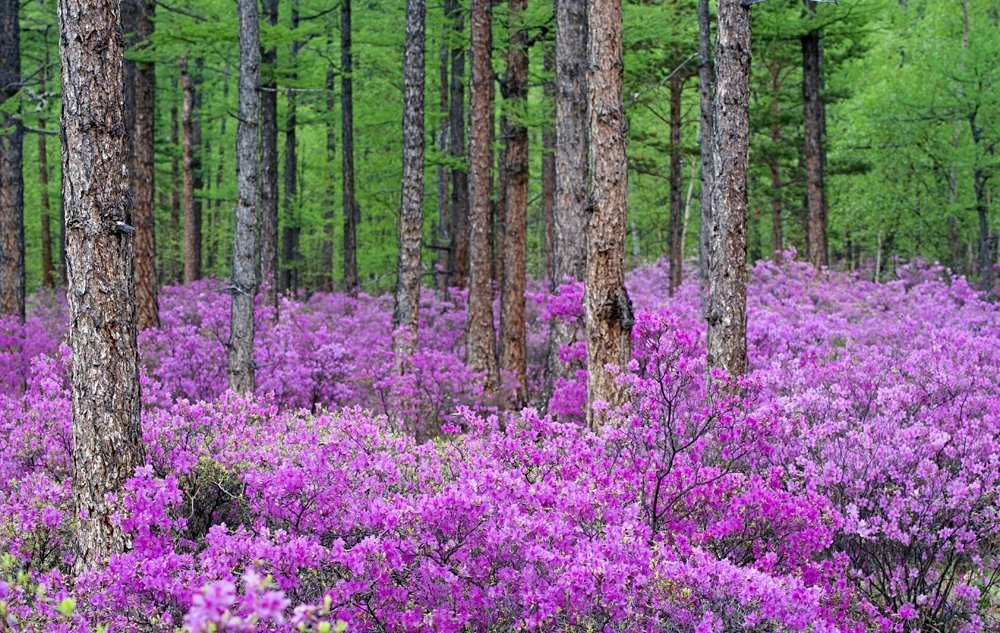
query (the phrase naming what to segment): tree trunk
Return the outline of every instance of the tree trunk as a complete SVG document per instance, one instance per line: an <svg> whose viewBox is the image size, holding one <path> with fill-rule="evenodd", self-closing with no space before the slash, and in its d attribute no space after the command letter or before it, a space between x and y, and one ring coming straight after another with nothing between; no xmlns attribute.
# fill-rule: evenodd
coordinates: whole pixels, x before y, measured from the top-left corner
<svg viewBox="0 0 1000 633"><path fill-rule="evenodd" d="M333 215L335 192L334 178L328 177L326 181L326 197L323 218L324 223L323 236L320 251L320 261L321 273L318 285L320 291L329 292L333 291L334 215ZM327 162L332 172L336 157L336 141L335 120L330 116L326 121L326 142ZM328 113L333 114L335 103L334 89L335 83L335 72L331 64L328 68L326 74L326 105ZM333 48L328 39L328 47Z"/></svg>
<svg viewBox="0 0 1000 633"><path fill-rule="evenodd" d="M699 138L701 170L701 181L699 227L699 280L702 317L707 318L709 310L709 273L712 256L711 226L713 222L712 195L715 174L713 161L714 125L714 71L711 53L711 25L709 7L709 0L699 0L697 9L699 32L699 94L700 116Z"/></svg>
<svg viewBox="0 0 1000 633"><path fill-rule="evenodd" d="M188 71L187 60L183 55L179 61L179 69L183 90L183 101L181 118L182 138L183 205L184 213L184 283L191 283L201 278L201 205L195 198L196 176L195 154L199 150L195 132L196 100L194 81Z"/></svg>
<svg viewBox="0 0 1000 633"><path fill-rule="evenodd" d="M393 316L393 348L397 355L409 356L415 348L419 313L423 213L425 140L424 135L424 92L425 0L406 0L406 32L403 69L404 93L402 197L399 231L399 250Z"/></svg>
<svg viewBox="0 0 1000 633"><path fill-rule="evenodd" d="M528 131L524 122L527 106L528 82L528 34L521 24L528 0L510 0L508 20L510 25L506 76L503 83L507 112L508 127L504 155L506 182L503 245L504 272L501 291L500 368L515 384L506 390L513 398L512 405L517 409L527 402L526 379L526 336L525 313L527 206L529 176L528 147Z"/></svg>
<svg viewBox="0 0 1000 633"><path fill-rule="evenodd" d="M669 82L670 100L670 171L669 175L670 193L669 242L670 270L669 295L673 296L674 291L679 287L682 281L682 270L684 250L683 233L682 166L681 128L682 122L681 102L684 84L687 77L676 71Z"/></svg>
<svg viewBox="0 0 1000 633"><path fill-rule="evenodd" d="M975 203L978 218L979 240L979 267L981 286L984 293L988 295L993 291L993 265L990 246L990 231L988 221L988 207L986 185L989 176L985 169L977 165L973 170L973 179ZM977 121L977 112L968 117L974 143L977 147L981 145L983 140L983 131ZM987 156L991 156L993 152L991 148L985 152Z"/></svg>
<svg viewBox="0 0 1000 633"><path fill-rule="evenodd" d="M23 153L23 127L18 108L5 109L6 114L0 112L0 314L14 314L23 322L25 314L24 210ZM19 3L15 0L0 0L0 106L16 96L21 87L20 48L20 32L18 14Z"/></svg>
<svg viewBox="0 0 1000 633"><path fill-rule="evenodd" d="M56 283L52 250L51 213L51 205L49 189L49 167L47 153L47 120L42 114L38 120L38 126L42 132L38 134L39 174L39 188L40 192L39 205L41 228L41 240L43 283L44 287L51 289L55 287ZM46 34L43 38L44 58L39 74L40 93L47 96L47 83L50 63L48 39Z"/></svg>
<svg viewBox="0 0 1000 633"><path fill-rule="evenodd" d="M222 218L222 201L221 196L217 196L213 206L214 213L209 226L212 238L208 240L208 252L206 260L209 269L213 271L216 260L221 257L221 246L223 242L219 229ZM224 144L226 133L226 122L229 117L223 116L219 118L219 147L215 177L215 188L217 192L221 191L222 187L226 154ZM223 73L222 96L224 101L228 102L230 86L231 67L228 61L224 65Z"/></svg>
<svg viewBox="0 0 1000 633"><path fill-rule="evenodd" d="M435 274L435 286L443 300L447 298L451 241L451 217L449 193L450 176L448 166L442 161L436 168L437 186L437 204L438 216L434 244L436 251ZM436 148L440 156L448 156L449 128L449 82L450 48L446 43L448 31L446 27L444 40L439 47L439 55L438 128L436 132ZM445 8L446 18L448 8Z"/></svg>
<svg viewBox="0 0 1000 633"><path fill-rule="evenodd" d="M555 175L555 193L552 228L553 238L553 262L551 286L553 291L568 277L581 282L586 276L588 214L587 207L588 132L586 63L588 30L586 15L586 0L556 0L555 145L554 163ZM551 324L547 361L546 395L550 394L557 378L570 378L574 369L561 361L558 356L559 349L573 341L573 327L556 319Z"/></svg>
<svg viewBox="0 0 1000 633"><path fill-rule="evenodd" d="M237 165L237 193L233 241L231 330L228 354L228 372L230 389L237 392L253 392L255 383L254 346L254 301L256 290L257 221L256 217L260 196L257 173L259 168L257 136L259 124L259 103L258 88L260 73L259 29L256 0L238 0L240 58L239 81L239 102L236 149Z"/></svg>
<svg viewBox="0 0 1000 633"><path fill-rule="evenodd" d="M342 175L344 230L344 284L348 294L356 294L359 281L358 277L356 232L359 219L359 209L355 198L353 124L353 96L351 26L351 0L341 0L341 102L342 124Z"/></svg>
<svg viewBox="0 0 1000 633"><path fill-rule="evenodd" d="M554 218L556 173L555 160L556 138L554 122L549 118L542 127L542 140L543 150L541 162L541 199L543 230L543 276L550 281L550 288L555 279L554 270ZM551 103L554 109L556 60L554 42L546 45L543 64L546 77L543 83L543 92L546 103Z"/></svg>
<svg viewBox="0 0 1000 633"><path fill-rule="evenodd" d="M612 407L622 404L625 395L614 374L605 369L610 364L624 369L631 357L630 335L634 319L631 301L624 284L624 257L626 236L627 188L626 125L622 95L622 0L590 0L588 4L589 24L589 71L587 77L589 101L591 152L591 216L589 220L585 291L586 334L588 355L587 414L588 425L593 429L600 427L607 418L606 411L596 405L603 402Z"/></svg>
<svg viewBox="0 0 1000 633"><path fill-rule="evenodd" d="M808 249L810 262L817 268L828 265L827 218L823 170L825 161L823 139L825 125L821 89L821 42L819 29L813 29L801 38L801 46L803 62L804 143L807 184ZM804 0L807 13L811 15L815 13L815 3L811 0Z"/></svg>
<svg viewBox="0 0 1000 633"><path fill-rule="evenodd" d="M150 62L136 62L131 76L134 83L134 123L132 141L131 183L134 197L133 224L135 228L135 264L138 326L140 330L159 326L155 259L154 198L155 94L156 90L155 65ZM134 46L138 48L149 46L149 40L153 33L155 4L152 0L132 0L135 31Z"/></svg>
<svg viewBox="0 0 1000 633"><path fill-rule="evenodd" d="M485 393L490 394L495 392L498 382L498 373L495 352L495 333L492 304L493 294L491 268L492 252L490 224L492 185L492 144L494 77L491 65L492 43L491 25L492 19L492 0L472 0L470 19L471 27L471 50L469 148L469 186L470 198L469 227L469 278L467 348L467 361L470 368L483 374Z"/></svg>
<svg viewBox="0 0 1000 633"><path fill-rule="evenodd" d="M446 19L450 19L452 28L450 58L451 65L449 111L449 155L452 160L450 201L451 219L451 240L448 266L450 287L465 288L468 267L469 247L469 190L465 132L464 82L465 72L464 22L461 4L458 0L445 0Z"/></svg>
<svg viewBox="0 0 1000 633"><path fill-rule="evenodd" d="M127 539L113 518L117 509L108 503L108 495L120 493L125 482L144 461L141 430L135 294L133 271L134 262L123 89L123 49L117 1L60 0L58 7L62 69L62 157L68 279L67 293L71 325L73 412L73 484L77 553L73 567L78 571L94 567L127 548Z"/></svg>
<svg viewBox="0 0 1000 633"><path fill-rule="evenodd" d="M772 250L774 262L778 264L782 263L783 257L783 238L782 215L783 211L782 198L782 184L780 170L780 162L777 155L772 153L767 160L770 174L771 186L772 236ZM771 140L775 147L781 146L782 138L778 120L780 103L778 92L780 85L779 80L780 64L771 64L769 68L771 96L770 109L771 121L770 132Z"/></svg>
<svg viewBox="0 0 1000 633"><path fill-rule="evenodd" d="M720 0L717 43L713 157L714 175L711 231L712 243L708 295L708 365L710 369L719 368L731 375L743 375L747 367L746 318L747 185L749 122L749 87L751 42L750 7L739 0Z"/></svg>
<svg viewBox="0 0 1000 633"><path fill-rule="evenodd" d="M281 288L293 296L298 292L299 278L299 243L301 227L301 221L296 215L296 198L298 189L297 168L297 105L294 90L287 93L286 136L284 159L284 200L283 210L285 221L283 232ZM290 10L290 28L293 33L298 27L299 16L298 11L298 0L292 0ZM290 44L290 61L293 68L296 60L299 44L296 40ZM297 75L293 73L290 78L295 81Z"/></svg>
<svg viewBox="0 0 1000 633"><path fill-rule="evenodd" d="M278 127L276 70L277 48L270 45L263 53L261 58L263 79L260 95L260 134L261 150L260 154L261 172L260 278L266 304L276 305L279 282L278 257L278 230L279 226L278 209ZM262 0L262 11L270 26L276 27L278 19L278 0Z"/></svg>
<svg viewBox="0 0 1000 633"><path fill-rule="evenodd" d="M175 76L171 80L172 86L170 112L170 143L172 148L182 147L180 157L176 150L171 152L170 168L171 172L170 203L170 217L171 223L169 234L176 236L181 234L182 192L183 187L182 176L183 150L182 132L176 98L179 77ZM164 276L172 282L183 281L184 277L185 258L183 252L185 245L179 244L171 253L170 272ZM181 101L183 109L183 83L181 83Z"/></svg>

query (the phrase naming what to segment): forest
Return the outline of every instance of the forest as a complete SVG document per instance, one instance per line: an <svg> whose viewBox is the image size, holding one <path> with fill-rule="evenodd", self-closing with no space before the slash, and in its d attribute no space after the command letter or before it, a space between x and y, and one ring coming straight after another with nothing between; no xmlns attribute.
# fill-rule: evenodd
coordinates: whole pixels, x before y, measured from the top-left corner
<svg viewBox="0 0 1000 633"><path fill-rule="evenodd" d="M523 631L719 633L988 633L1000 630L1000 331L996 151L1000 136L1000 2L996 0L440 0L0 0L0 633Z"/></svg>

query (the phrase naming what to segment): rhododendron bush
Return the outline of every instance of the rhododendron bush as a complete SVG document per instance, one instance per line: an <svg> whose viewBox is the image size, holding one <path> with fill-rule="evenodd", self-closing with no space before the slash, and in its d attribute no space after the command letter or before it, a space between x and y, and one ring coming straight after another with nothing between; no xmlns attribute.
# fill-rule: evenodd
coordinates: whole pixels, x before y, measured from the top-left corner
<svg viewBox="0 0 1000 633"><path fill-rule="evenodd" d="M4 325L0 409L0 616L12 631L713 631L996 631L1000 535L1000 316L964 283L932 267L903 269L898 281L879 286L845 275L763 264L755 268L749 302L751 371L738 382L707 378L695 283L666 299L666 270L658 265L634 271L629 284L637 307L632 363L617 376L631 396L597 435L581 426L587 370L579 341L560 351L580 371L557 382L549 411L498 412L463 359L464 294L423 297L417 352L404 362L391 356L390 303L385 298L320 295L257 309L258 394L244 398L225 391L228 299L213 280L164 290L161 300L162 327L142 333L145 464L113 503L132 548L103 566L72 578L71 421L63 316L57 299L38 301L26 326ZM542 394L548 324L556 318L581 327L580 286L571 280L552 295L536 287L529 316L529 392Z"/></svg>

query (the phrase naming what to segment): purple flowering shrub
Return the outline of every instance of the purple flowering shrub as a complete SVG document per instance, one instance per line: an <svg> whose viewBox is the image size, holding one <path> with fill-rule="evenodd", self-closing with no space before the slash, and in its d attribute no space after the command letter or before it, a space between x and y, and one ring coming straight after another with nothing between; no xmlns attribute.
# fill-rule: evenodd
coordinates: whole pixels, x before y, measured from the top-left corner
<svg viewBox="0 0 1000 633"><path fill-rule="evenodd" d="M224 391L229 301L212 280L163 290L160 327L141 334L146 462L114 502L131 550L73 579L68 352L57 344L64 311L39 311L33 329L14 330L0 363L0 465L0 619L17 631L396 631L843 631L988 631L997 628L1000 461L1000 317L970 286L933 267L902 268L899 280L882 285L794 264L756 266L749 299L751 371L737 383L707 379L695 279L667 300L664 265L636 270L628 281L637 307L632 364L617 377L631 396L598 435L582 428L586 375L580 284L569 281L554 296L535 290L529 320L529 388L536 400L542 389L548 325L561 319L579 335L560 355L577 368L576 378L557 384L547 415L491 412L463 361L464 295L423 296L416 353L406 360L392 356L389 299L323 294L257 309L258 396L239 397Z"/></svg>

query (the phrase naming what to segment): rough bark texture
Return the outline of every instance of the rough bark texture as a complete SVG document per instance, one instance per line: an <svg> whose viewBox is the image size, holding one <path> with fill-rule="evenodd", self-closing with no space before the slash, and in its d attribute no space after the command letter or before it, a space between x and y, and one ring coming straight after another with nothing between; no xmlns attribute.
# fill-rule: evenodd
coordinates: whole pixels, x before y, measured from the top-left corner
<svg viewBox="0 0 1000 633"><path fill-rule="evenodd" d="M282 234L281 290L296 295L299 285L300 260L299 245L301 230L301 220L296 215L296 198L299 189L297 165L297 107L295 91L288 91L287 96L287 103L285 129L286 139L284 150L284 166L283 171L284 193L283 204L284 226ZM299 17L298 0L290 0L290 27L293 32L298 28ZM299 46L298 41L292 41L289 51L290 65L294 68ZM289 76L293 81L298 77L293 73Z"/></svg>
<svg viewBox="0 0 1000 633"><path fill-rule="evenodd" d="M827 226L827 208L825 196L823 167L825 162L823 142L825 110L821 94L821 46L820 31L815 29L802 36L801 45L803 64L804 146L807 183L808 253L810 262L817 267L828 266ZM805 0L808 14L815 13L815 3L810 0Z"/></svg>
<svg viewBox="0 0 1000 633"><path fill-rule="evenodd" d="M624 257L626 233L627 191L626 125L622 97L622 0L589 0L589 71L587 76L589 103L592 184L584 303L585 307L588 356L587 412L588 426L598 429L607 416L598 403L616 406L623 402L624 394L614 375L605 369L609 364L624 368L631 356L630 333L634 321L631 301L624 284Z"/></svg>
<svg viewBox="0 0 1000 633"><path fill-rule="evenodd" d="M586 0L556 0L555 147L554 161L555 177L555 194L552 225L553 263L551 282L553 290L567 277L582 281L586 274L587 236L587 202L588 136L586 59L588 30L586 16ZM546 393L550 394L556 378L569 378L575 369L559 360L558 350L573 341L574 329L567 324L557 320L552 322L548 351Z"/></svg>
<svg viewBox="0 0 1000 633"><path fill-rule="evenodd" d="M264 301L276 306L279 282L278 261L278 230L279 226L278 209L278 134L277 87L275 79L275 67L277 59L277 48L272 46L263 51L261 59L263 80L260 95L260 132L261 152L260 156L261 172L260 197L261 205L260 232L260 278L263 283ZM273 28L278 23L278 0L262 0L262 9L264 16Z"/></svg>
<svg viewBox="0 0 1000 633"><path fill-rule="evenodd" d="M547 120L542 129L542 142L543 150L541 162L541 204L543 228L543 276L554 281L554 217L556 172L555 163L556 133L553 121ZM543 92L546 102L552 103L554 108L556 63L555 56L555 47L552 43L546 45L543 65L546 78L543 83Z"/></svg>
<svg viewBox="0 0 1000 633"><path fill-rule="evenodd" d="M202 226L201 207L195 196L195 155L199 148L195 136L195 115L196 103L194 82L188 70L187 59L182 56L179 61L179 70L181 77L183 96L181 119L182 145L182 162L184 233L184 283L190 283L201 278L201 238Z"/></svg>
<svg viewBox="0 0 1000 633"><path fill-rule="evenodd" d="M492 184L492 144L494 77L491 65L492 39L491 33L492 11L491 0L472 0L470 20L471 26L471 50L469 148L469 180L470 202L469 225L469 276L467 350L467 362L474 371L483 372L485 392L495 393L498 377L497 362L495 354L495 332L492 306L493 294L491 266L492 250L490 224Z"/></svg>
<svg viewBox="0 0 1000 633"><path fill-rule="evenodd" d="M699 223L699 280L702 315L706 318L709 309L708 290L708 282L712 253L712 245L710 229L713 221L712 204L712 191L714 179L713 153L714 133L714 72L711 50L711 25L709 7L709 0L698 0L699 50L699 86L700 126L699 133L701 168L700 214Z"/></svg>
<svg viewBox="0 0 1000 633"><path fill-rule="evenodd" d="M714 184L712 190L713 215L711 224L712 252L709 274L708 345L708 367L724 369L729 375L742 375L747 369L746 317L747 180L749 121L749 85L751 48L750 7L739 0L720 0L719 8L714 119Z"/></svg>
<svg viewBox="0 0 1000 633"><path fill-rule="evenodd" d="M450 273L449 286L460 288L465 287L468 268L469 246L469 189L465 134L464 81L465 71L464 22L461 4L458 0L446 0L446 16L452 20L452 45L450 53L451 69L449 111L449 154L453 162L451 170L451 240L448 267Z"/></svg>
<svg viewBox="0 0 1000 633"><path fill-rule="evenodd" d="M132 77L134 82L134 123L132 141L132 160L131 180L134 199L133 222L135 229L135 262L138 326L140 330L159 325L155 260L154 197L154 154L155 92L156 88L155 65L150 62L136 62ZM134 47L140 48L148 45L154 26L155 1L147 0L132 0L135 31Z"/></svg>
<svg viewBox="0 0 1000 633"><path fill-rule="evenodd" d="M504 386L512 398L511 404L516 408L526 404L526 336L525 313L527 208L529 171L528 152L528 132L523 120L527 105L528 83L528 32L520 26L528 0L510 0L508 17L510 28L506 75L503 83L505 100L507 105L507 134L504 153L504 166L506 181L503 244L503 274L501 290L500 368L514 384Z"/></svg>
<svg viewBox="0 0 1000 633"><path fill-rule="evenodd" d="M352 294L356 294L359 281L358 277L356 231L359 219L358 206L355 197L354 167L353 118L353 96L351 26L351 0L341 0L341 103L342 125L342 175L344 230L344 284L347 291Z"/></svg>
<svg viewBox="0 0 1000 633"><path fill-rule="evenodd" d="M19 113L15 112L10 114L0 114L0 314L13 314L23 321L25 294L24 239L23 128ZM17 95L21 87L20 60L20 35L17 0L0 0L0 106Z"/></svg>
<svg viewBox="0 0 1000 633"><path fill-rule="evenodd" d="M684 249L682 186L682 150L681 143L682 121L681 102L686 76L676 72L669 82L670 102L670 164L669 177L670 199L670 212L668 229L670 270L669 295L672 296L674 292L681 284Z"/></svg>
<svg viewBox="0 0 1000 633"><path fill-rule="evenodd" d="M260 200L258 173L257 135L259 124L259 102L258 89L260 70L259 30L256 0L238 0L240 57L239 82L239 103L236 147L237 161L237 196L233 239L231 331L228 354L228 373L230 389L239 392L253 392L255 382L253 309L257 283L256 272L257 239L257 210Z"/></svg>
<svg viewBox="0 0 1000 633"><path fill-rule="evenodd" d="M394 351L401 355L410 355L416 343L420 292L424 181L424 88L425 0L406 0L406 30L403 69L404 91L402 199L399 229L399 248L393 317L394 338L393 343Z"/></svg>
<svg viewBox="0 0 1000 633"><path fill-rule="evenodd" d="M127 165L127 129L125 123L123 83L123 44L119 22L119 4L113 0L60 0L58 7L62 69L62 157L68 279L67 293L71 325L73 413L73 484L77 550L74 566L78 571L99 565L111 555L125 551L128 541L112 519L115 509L107 503L107 495L118 492L137 467L143 464L133 260L133 234L129 226L131 206Z"/></svg>

